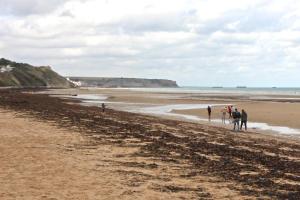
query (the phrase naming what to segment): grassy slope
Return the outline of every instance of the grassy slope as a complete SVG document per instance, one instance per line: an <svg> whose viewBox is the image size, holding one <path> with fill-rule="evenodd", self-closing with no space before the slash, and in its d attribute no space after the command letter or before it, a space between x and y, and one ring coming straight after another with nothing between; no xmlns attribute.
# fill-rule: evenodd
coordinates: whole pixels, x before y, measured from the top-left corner
<svg viewBox="0 0 300 200"><path fill-rule="evenodd" d="M8 65L14 68L9 72L4 72L0 73L0 86L4 86L27 87L70 87L73 85L72 84L68 82L65 78L56 73L57 72L52 71L50 67L35 67L28 64L20 63L13 62L5 59L0 59L0 66L6 66Z"/></svg>

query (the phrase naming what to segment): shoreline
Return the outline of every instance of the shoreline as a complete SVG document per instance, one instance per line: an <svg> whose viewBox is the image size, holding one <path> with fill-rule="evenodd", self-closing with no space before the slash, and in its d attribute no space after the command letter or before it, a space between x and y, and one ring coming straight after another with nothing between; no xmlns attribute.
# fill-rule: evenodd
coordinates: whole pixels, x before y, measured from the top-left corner
<svg viewBox="0 0 300 200"><path fill-rule="evenodd" d="M217 100L214 98L206 96L202 96L201 98L196 98L193 96L182 94L154 93L140 92L134 92L124 89L104 89L99 88L95 89L82 89L70 91L65 90L66 94L69 92L79 95L75 97L71 96L66 96L66 98L73 98L78 99L82 98L83 104L94 106L102 103L105 103L114 109L138 113L143 113L170 119L184 120L188 119L192 122L206 123L207 115L206 106L214 104L223 106L213 107L212 117L218 126L222 126L222 124L217 122L221 120L221 110L224 106L231 105L235 105L240 109L244 108L248 112L249 120L249 128L253 128L252 131L267 132L272 132L275 134L300 135L300 104L293 100L288 100L294 103L284 103L280 101L259 101L242 97L235 97L235 100L229 100L227 96L222 96ZM49 94L63 92L58 90L47 92Z"/></svg>
<svg viewBox="0 0 300 200"><path fill-rule="evenodd" d="M104 143L125 148L136 147L135 152L127 157L135 169L152 171L157 175L165 178L160 177L144 176L144 179L138 179L139 185L134 185L135 179L124 178L132 184L131 188L142 193L146 190L159 191L164 195L170 194L175 200L181 195L194 198L222 199L226 198L237 199L254 199L258 197L271 198L300 198L300 171L300 147L299 140L250 132L237 134L224 128L153 117L108 109L106 113L102 113L95 107L86 107L69 103L76 102L52 97L42 94L22 93L18 91L0 91L0 107L22 113L22 117L34 119L52 123L55 127L81 132L82 137L88 137L93 144L93 148ZM152 159L149 164L143 164L137 159ZM182 182L189 182L189 187L184 186ZM171 170L166 174L166 168ZM147 184L152 185L147 188Z"/></svg>

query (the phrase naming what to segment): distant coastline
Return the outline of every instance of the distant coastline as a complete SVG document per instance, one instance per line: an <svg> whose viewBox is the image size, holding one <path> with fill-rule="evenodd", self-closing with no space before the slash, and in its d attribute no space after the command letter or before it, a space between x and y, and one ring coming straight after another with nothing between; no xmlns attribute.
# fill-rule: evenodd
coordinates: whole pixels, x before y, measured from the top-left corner
<svg viewBox="0 0 300 200"><path fill-rule="evenodd" d="M114 88L178 88L179 86L177 85L176 81L164 79L155 79L133 78L127 78L119 77L121 78L111 77L65 77L68 79L78 86L87 87L93 87Z"/></svg>

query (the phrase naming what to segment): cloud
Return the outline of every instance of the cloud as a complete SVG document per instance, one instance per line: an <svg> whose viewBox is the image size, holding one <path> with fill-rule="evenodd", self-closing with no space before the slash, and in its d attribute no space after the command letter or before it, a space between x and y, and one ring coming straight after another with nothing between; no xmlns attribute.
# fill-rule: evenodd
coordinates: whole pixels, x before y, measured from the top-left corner
<svg viewBox="0 0 300 200"><path fill-rule="evenodd" d="M64 3L68 1L69 0L52 0L48 1L32 0L0 0L0 5L2 12L1 12L3 16L3 14L17 16L25 16L33 14L41 14L50 12L54 10Z"/></svg>
<svg viewBox="0 0 300 200"><path fill-rule="evenodd" d="M66 10L62 12L60 16L65 17L69 17L74 18L74 16L70 10Z"/></svg>
<svg viewBox="0 0 300 200"><path fill-rule="evenodd" d="M191 11L181 12L170 13L154 14L146 14L134 15L128 16L117 21L109 24L107 25L112 28L117 26L122 33L135 34L146 32L170 32L189 31L189 21L196 17L196 16L192 9Z"/></svg>
<svg viewBox="0 0 300 200"><path fill-rule="evenodd" d="M299 66L300 62L298 54L300 47L300 2L293 0L282 1L278 0L271 1L265 0L229 0L225 2L216 0L163 0L129 0L125 1L111 0L55 0L49 1L27 0L0 0L0 5L4 10L0 16L0 56L37 65L51 65L59 72L66 75L87 75L160 78L176 79L181 85L249 85L256 86L260 84L276 86L277 80L283 85L299 85L300 81L294 75L300 72ZM277 79L265 79L271 73ZM289 77L284 80L281 76Z"/></svg>

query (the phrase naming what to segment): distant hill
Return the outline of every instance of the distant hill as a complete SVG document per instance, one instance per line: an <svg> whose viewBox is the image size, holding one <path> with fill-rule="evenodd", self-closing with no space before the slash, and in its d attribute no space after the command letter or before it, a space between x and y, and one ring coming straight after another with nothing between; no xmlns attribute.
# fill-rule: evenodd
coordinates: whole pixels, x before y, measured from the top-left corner
<svg viewBox="0 0 300 200"><path fill-rule="evenodd" d="M40 87L55 88L53 87L60 88L67 88L75 86L65 78L61 76L52 70L49 66L35 67L28 64L18 63L2 58L0 60L0 87Z"/></svg>
<svg viewBox="0 0 300 200"><path fill-rule="evenodd" d="M123 87L127 87L131 88L136 87L157 88L163 87L167 87L171 88L178 87L177 83L175 81L162 79L151 79L131 78L113 78L93 77L67 77L72 81L77 82L78 85L85 87L103 87L108 88Z"/></svg>

